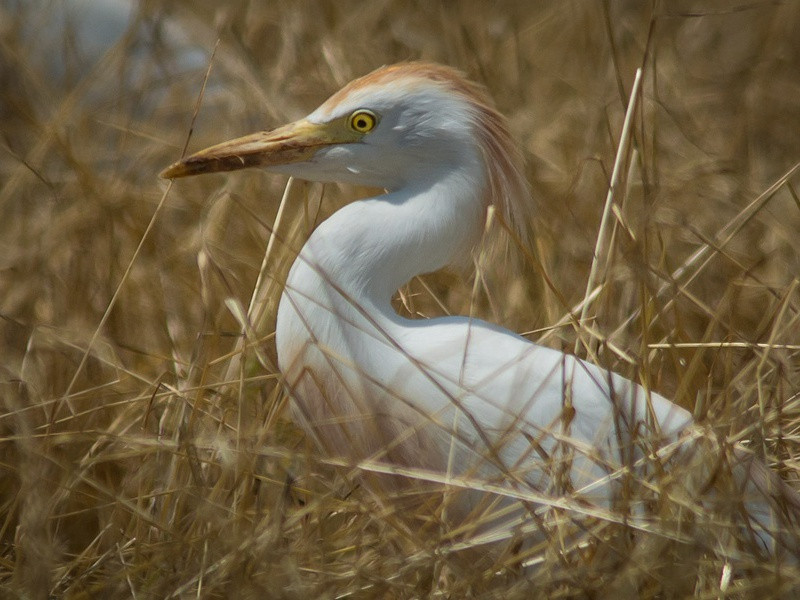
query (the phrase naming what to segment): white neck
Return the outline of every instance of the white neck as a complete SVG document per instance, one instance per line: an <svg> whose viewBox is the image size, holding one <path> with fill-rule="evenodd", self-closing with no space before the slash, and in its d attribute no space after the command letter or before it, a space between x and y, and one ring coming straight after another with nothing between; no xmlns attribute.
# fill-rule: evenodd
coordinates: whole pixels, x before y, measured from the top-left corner
<svg viewBox="0 0 800 600"><path fill-rule="evenodd" d="M397 289L416 275L434 271L468 256L481 231L484 209L481 199L482 183L468 176L469 170L453 169L428 182L423 181L379 197L355 202L341 209L317 228L303 249L287 282L287 289L297 288L311 294L330 287L356 301L362 309L386 314L391 311L391 297Z"/></svg>
<svg viewBox="0 0 800 600"><path fill-rule="evenodd" d="M433 177L415 179L414 184L395 189L382 196L349 204L320 225L309 239L291 269L279 306L276 330L278 364L293 398L292 408L299 423L324 447L364 457L380 450L382 435L376 429L397 427L397 422L376 417L384 412L389 401L395 406L389 413L411 422L420 416L383 388L392 381L373 383L369 374L384 371L396 377L407 370L409 356L415 351L403 342L405 335L416 329L394 312L390 301L396 290L415 275L436 270L466 258L482 232L484 182L480 180L482 169L462 163L463 167L441 167ZM339 421L347 426L332 426Z"/></svg>
<svg viewBox="0 0 800 600"><path fill-rule="evenodd" d="M483 204L484 182L475 177L483 171L474 164L462 163L462 167L439 168L435 177L417 179L414 183L378 197L352 203L339 210L317 228L301 251L289 274L279 307L276 328L276 342L279 366L296 398L301 398L307 410L324 410L326 397L336 397L341 403L353 394L328 389L322 394L302 376L304 372L312 372L329 386L342 377L341 365L349 363L362 365L397 359L398 353L385 355L388 336L395 339L405 325L392 308L391 299L396 290L416 275L437 270L451 263L464 261L481 234L485 209ZM358 386L361 375L351 373L350 385ZM338 412L352 410L358 415L357 407L340 408ZM317 418L330 418L320 413Z"/></svg>

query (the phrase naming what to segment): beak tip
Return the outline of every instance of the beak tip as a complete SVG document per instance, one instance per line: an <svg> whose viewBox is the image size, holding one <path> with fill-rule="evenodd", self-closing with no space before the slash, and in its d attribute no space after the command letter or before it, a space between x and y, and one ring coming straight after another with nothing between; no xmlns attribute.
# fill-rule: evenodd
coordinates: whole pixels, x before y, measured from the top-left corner
<svg viewBox="0 0 800 600"><path fill-rule="evenodd" d="M171 180L177 178L184 177L190 173L184 160L180 160L170 165L159 173L159 178Z"/></svg>
<svg viewBox="0 0 800 600"><path fill-rule="evenodd" d="M180 163L175 163L162 170L159 174L159 178L164 179L174 179L177 175L177 168Z"/></svg>

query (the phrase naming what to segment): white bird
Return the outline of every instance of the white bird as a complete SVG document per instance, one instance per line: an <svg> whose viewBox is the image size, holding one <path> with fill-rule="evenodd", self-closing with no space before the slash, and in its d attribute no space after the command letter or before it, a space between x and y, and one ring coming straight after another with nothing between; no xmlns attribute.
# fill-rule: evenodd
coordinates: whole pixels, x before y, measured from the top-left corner
<svg viewBox="0 0 800 600"><path fill-rule="evenodd" d="M691 460L686 440L701 438L688 411L633 382L573 356L535 344L496 325L460 316L413 321L399 316L390 305L393 294L415 275L434 271L470 256L483 230L488 206L492 203L507 222L525 232L533 212L518 153L502 116L495 110L484 89L449 67L415 61L381 68L347 85L304 119L269 132L261 132L216 145L173 164L161 174L169 178L255 166L309 180L350 183L386 189L385 194L347 204L315 229L291 268L279 306L276 335L278 358L297 421L326 453L361 467L372 485L402 493L414 493L425 482L447 486L445 520L452 525L479 521L486 541L513 535L511 525L541 527L542 506L573 509L575 513L613 519L611 510L633 473L644 491L652 465ZM738 481L757 498L744 501L750 514L744 521L766 547L775 544L772 497L790 494L777 478L739 451Z"/></svg>

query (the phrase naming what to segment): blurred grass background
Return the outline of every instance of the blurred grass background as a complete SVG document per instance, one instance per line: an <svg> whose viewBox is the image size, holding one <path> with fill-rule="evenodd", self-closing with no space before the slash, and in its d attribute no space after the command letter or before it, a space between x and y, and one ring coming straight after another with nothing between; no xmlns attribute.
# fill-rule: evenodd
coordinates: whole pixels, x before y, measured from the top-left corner
<svg viewBox="0 0 800 600"><path fill-rule="evenodd" d="M416 58L454 65L488 87L524 150L538 216L534 258L520 274L497 263L488 266L477 303L468 277L439 273L411 283L397 302L398 310L425 315L471 310L554 347L571 350L578 334L569 310L582 300L634 70L644 67L644 81L634 137L635 153L616 201L613 241L603 260L601 288L582 330L590 357L675 399L729 440L745 439L797 488L800 414L800 204L794 167L800 160L800 5L777 1L659 2L574 0L561 2L286 1L174 2L3 0L0 7L0 591L10 598L420 597L443 592L436 582L443 564L454 571L451 597L603 597L612 589L643 597L770 597L796 582L754 555L744 555L735 579L725 584L723 559L676 544L642 562L561 564L533 580L463 572L439 551L437 536L409 533L386 502L359 488L315 451L286 418L271 336L281 277L313 224L364 189L298 184L268 272L265 318L252 331L243 361L234 351L260 266L285 181L256 171L184 180L170 188L156 174L179 157L190 134L189 150L299 118L348 81L381 65ZM220 40L195 122L192 117L216 40Z"/></svg>

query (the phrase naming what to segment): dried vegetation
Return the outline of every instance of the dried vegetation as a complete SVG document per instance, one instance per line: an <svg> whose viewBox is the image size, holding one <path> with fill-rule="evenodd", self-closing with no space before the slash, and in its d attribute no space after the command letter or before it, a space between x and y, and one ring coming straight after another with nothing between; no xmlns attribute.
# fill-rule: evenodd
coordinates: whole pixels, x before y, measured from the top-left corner
<svg viewBox="0 0 800 600"><path fill-rule="evenodd" d="M411 531L390 499L377 497L315 450L287 418L271 335L280 282L296 249L316 221L362 190L297 183L271 251L259 301L261 315L241 334L285 182L256 172L190 179L169 188L156 174L179 156L188 136L191 149L300 117L349 80L382 64L419 57L457 66L488 86L525 151L538 215L536 245L521 274L504 272L502 262L485 265L478 285L448 273L413 281L397 300L398 310L425 315L475 312L547 344L582 353L689 406L723 441L743 440L794 487L800 489L800 174L800 8L794 2L657 2L575 0L557 3L507 2L141 2L116 38L112 19L87 30L106 45L86 42L85 15L60 20L61 2L0 2L0 596L12 598L295 598L529 597L758 598L787 595L800 578L796 568L757 556L743 541L725 558L713 515L672 513L648 534L601 520L585 525L590 544L561 558L556 551L563 539L556 535L537 554L548 566L529 579L496 566L470 569L443 551L449 541L434 529ZM597 291L577 327L628 95L637 66L645 72L632 141L596 270ZM192 116L216 39L220 40L192 129ZM125 2L96 2L109 15Z"/></svg>

